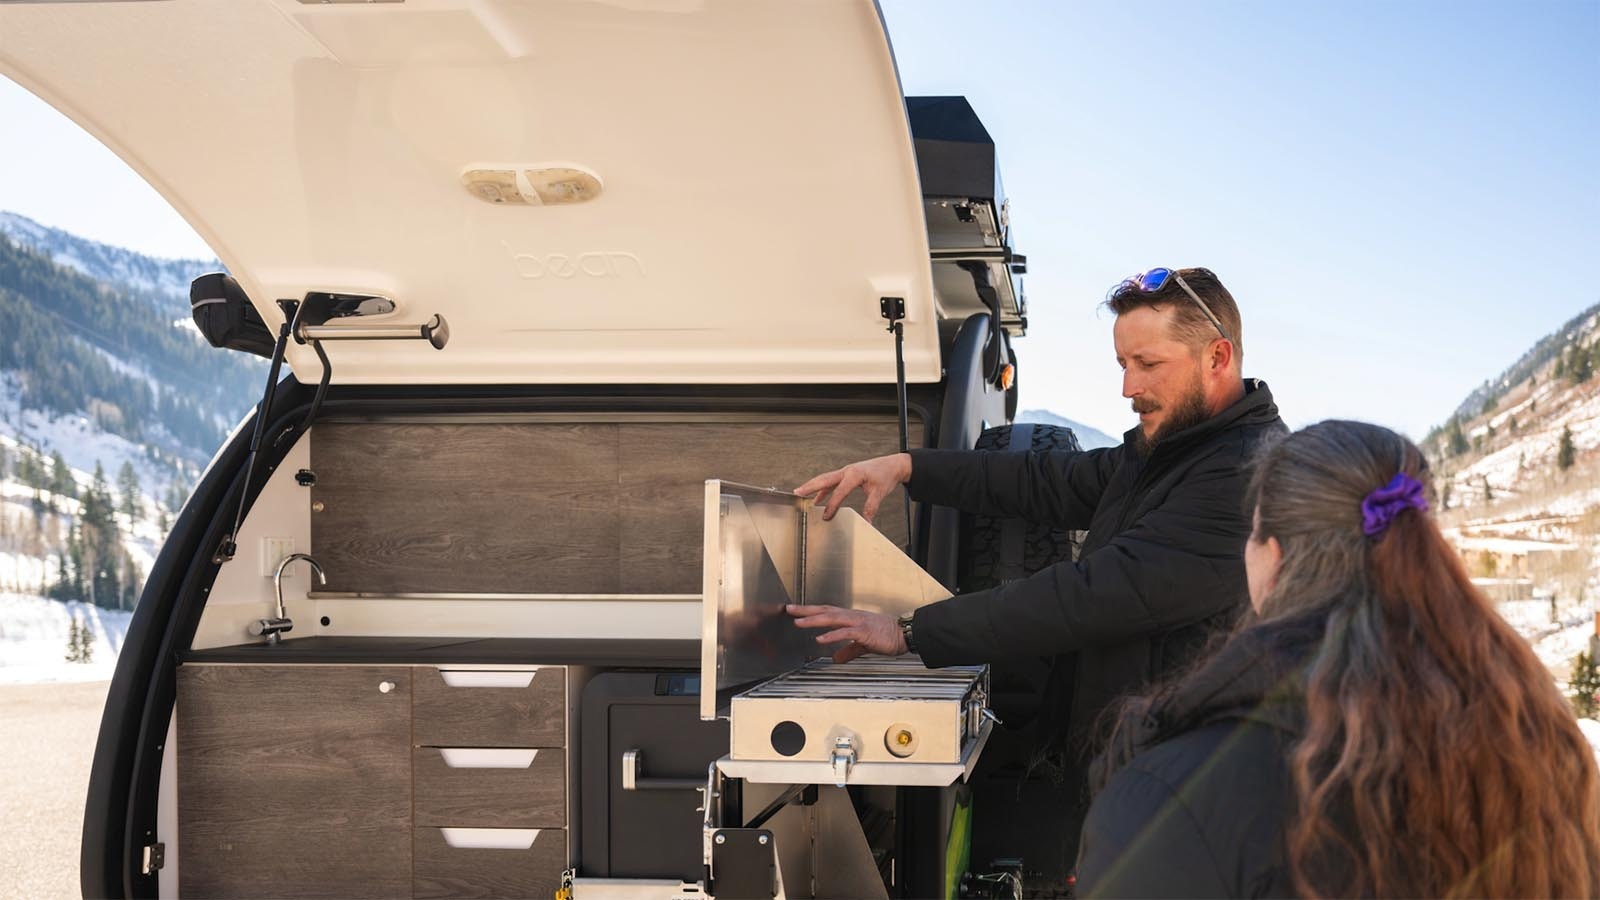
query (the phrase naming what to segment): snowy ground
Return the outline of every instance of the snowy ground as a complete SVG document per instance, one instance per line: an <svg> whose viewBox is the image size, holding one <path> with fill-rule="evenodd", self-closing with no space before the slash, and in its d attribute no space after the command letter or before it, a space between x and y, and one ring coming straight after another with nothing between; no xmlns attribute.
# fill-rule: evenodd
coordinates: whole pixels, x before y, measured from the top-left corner
<svg viewBox="0 0 1600 900"><path fill-rule="evenodd" d="M107 680L111 677L117 654L121 649L132 613L104 609L77 602L65 603L40 597L0 592L0 684ZM66 652L73 618L89 627L93 634L92 660L87 663L66 662Z"/></svg>

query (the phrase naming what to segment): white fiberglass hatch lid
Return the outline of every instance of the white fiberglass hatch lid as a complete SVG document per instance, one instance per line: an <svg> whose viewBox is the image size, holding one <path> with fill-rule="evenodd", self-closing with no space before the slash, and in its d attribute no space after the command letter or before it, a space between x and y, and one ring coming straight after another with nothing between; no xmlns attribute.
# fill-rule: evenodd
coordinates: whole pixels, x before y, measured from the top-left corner
<svg viewBox="0 0 1600 900"><path fill-rule="evenodd" d="M588 383L893 382L895 352L880 315L879 297L905 297L907 380L937 381L939 362L927 240L911 138L890 47L872 0L427 0L322 4L297 0L157 0L138 2L0 3L0 70L95 134L162 193L213 247L275 330L282 317L273 302L314 291L384 296L397 306L383 321L419 324L440 313L449 324L450 344L439 352L423 341L344 341L327 347L338 383ZM291 344L289 361L304 382L321 375L311 348Z"/></svg>

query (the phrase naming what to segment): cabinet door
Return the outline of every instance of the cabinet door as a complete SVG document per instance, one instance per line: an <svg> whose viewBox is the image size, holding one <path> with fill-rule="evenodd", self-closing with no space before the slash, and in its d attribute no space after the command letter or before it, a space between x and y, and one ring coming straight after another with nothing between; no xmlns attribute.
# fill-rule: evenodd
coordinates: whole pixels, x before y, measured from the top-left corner
<svg viewBox="0 0 1600 900"><path fill-rule="evenodd" d="M405 667L269 665L186 665L178 671L179 892L188 897L272 896L277 897L409 897L412 887L411 672Z"/></svg>

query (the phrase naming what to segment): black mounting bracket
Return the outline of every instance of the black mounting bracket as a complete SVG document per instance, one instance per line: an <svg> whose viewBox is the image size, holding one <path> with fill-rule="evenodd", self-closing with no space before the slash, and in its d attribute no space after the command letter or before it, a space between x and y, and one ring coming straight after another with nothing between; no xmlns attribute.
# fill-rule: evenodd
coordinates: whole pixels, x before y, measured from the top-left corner
<svg viewBox="0 0 1600 900"><path fill-rule="evenodd" d="M293 336L298 343L305 344L308 340L300 333L301 326L322 326L331 320L350 317L381 315L393 312L396 307L393 300L379 296L322 292L308 292L300 303L298 313L294 321Z"/></svg>
<svg viewBox="0 0 1600 900"><path fill-rule="evenodd" d="M905 302L903 297L881 297L880 302L880 316L890 323L887 330L898 333L895 326L905 318Z"/></svg>

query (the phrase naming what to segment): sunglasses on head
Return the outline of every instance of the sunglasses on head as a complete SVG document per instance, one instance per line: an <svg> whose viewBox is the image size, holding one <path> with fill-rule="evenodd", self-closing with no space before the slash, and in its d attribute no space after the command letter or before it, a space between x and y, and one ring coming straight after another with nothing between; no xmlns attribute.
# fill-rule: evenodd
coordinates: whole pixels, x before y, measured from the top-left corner
<svg viewBox="0 0 1600 900"><path fill-rule="evenodd" d="M1132 292L1143 293L1156 293L1163 289L1169 281L1176 283L1197 305L1223 338L1232 342L1232 338L1205 302L1189 287L1176 270L1161 266L1125 279L1112 289L1109 296L1115 298Z"/></svg>

